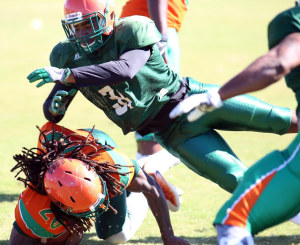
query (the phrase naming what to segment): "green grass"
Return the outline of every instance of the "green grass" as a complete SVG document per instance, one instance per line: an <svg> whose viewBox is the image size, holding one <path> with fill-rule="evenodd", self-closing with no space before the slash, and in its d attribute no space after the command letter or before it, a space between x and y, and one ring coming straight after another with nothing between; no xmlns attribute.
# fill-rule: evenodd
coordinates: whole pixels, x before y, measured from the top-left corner
<svg viewBox="0 0 300 245"><path fill-rule="evenodd" d="M42 111L42 105L52 86L48 85L38 89L34 85L27 82L26 76L35 68L49 65L48 57L52 47L65 36L59 22L63 15L63 0L26 0L11 0L9 1L0 1L1 17L0 62L0 82L1 86L0 107L0 157L1 161L0 176L0 244L7 244L14 217L14 210L18 196L23 186L15 180L10 170L14 163L12 156L20 151L22 146L31 147L36 145L38 132L34 125L42 126L45 121ZM248 1L230 0L226 1L216 0L195 0L190 2L190 8L186 15L180 35L182 54L182 75L193 77L200 81L222 84L232 76L250 63L253 59L267 51L266 28L269 21L275 14L293 5L293 1L271 0L256 0ZM170 214L176 235L187 238L192 244L216 244L215 233L212 222L217 211L222 204L230 195L212 183L196 175L182 164L169 171L166 175L171 182L184 190L183 203L179 212ZM118 143L121 149L133 158L136 147L133 134L125 135L98 110L79 95L73 102L61 124L71 128L90 127L94 125L110 134ZM292 140L293 135L281 136L241 132L221 132L241 159L249 166L266 153L275 148L282 149ZM257 244L297 244L300 240L299 226L287 222L258 234L256 240ZM269 89L253 94L273 104L295 108L295 98L282 81ZM161 244L160 235L154 219L149 211L147 218L129 244ZM102 244L93 230L85 235L82 244ZM30 26L33 19L42 19L43 26L42 30L35 30ZM118 10L125 1L117 0Z"/></svg>

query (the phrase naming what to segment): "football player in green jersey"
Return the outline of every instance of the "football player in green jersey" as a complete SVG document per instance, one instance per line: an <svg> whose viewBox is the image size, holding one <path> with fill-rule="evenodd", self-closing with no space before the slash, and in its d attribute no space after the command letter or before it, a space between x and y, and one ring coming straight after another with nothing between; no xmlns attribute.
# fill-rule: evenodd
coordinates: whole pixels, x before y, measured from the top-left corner
<svg viewBox="0 0 300 245"><path fill-rule="evenodd" d="M231 197L219 211L214 222L218 235L218 244L243 244L247 245L254 244L253 236L261 231L290 219L297 222L299 215L293 217L300 212L300 135L298 134L288 147L282 151L274 150L262 158L246 171L244 179L238 186ZM226 104L229 99L235 96L250 92L261 90L285 77L287 87L293 90L298 104L296 109L298 116L300 111L299 103L300 99L300 14L299 0L295 6L280 13L268 24L268 36L269 52L259 57L245 69L235 76L217 91L211 91L203 96L194 96L194 106L190 106L192 102L183 103L173 112L178 116L189 103L189 111L193 107L198 106L189 116L194 120L199 120L200 113L205 116L207 111L217 111L216 108Z"/></svg>
<svg viewBox="0 0 300 245"><path fill-rule="evenodd" d="M297 119L294 112L287 108L273 106L248 95L244 95L225 102L223 107L190 123L185 115L172 119L168 116L171 110L183 100L191 95L204 93L209 89L218 86L198 82L189 77L182 77L170 69L165 63L155 43L161 39L161 35L156 28L154 22L148 18L139 16L117 19L113 2L112 0L65 0L65 19L61 22L68 38L58 43L51 52L50 57L51 66L34 70L27 78L31 83L38 81L37 87L54 82L56 83L44 104L44 113L47 119L54 122L59 122L63 117L68 106L79 90L87 99L106 114L108 118L121 128L124 134L135 131L142 135L154 132L156 140L166 149L199 175L209 179L227 191L232 192L241 180L247 168L239 159L215 129L232 130L243 130L281 134L297 131ZM61 90L65 91L63 96L59 95Z"/></svg>

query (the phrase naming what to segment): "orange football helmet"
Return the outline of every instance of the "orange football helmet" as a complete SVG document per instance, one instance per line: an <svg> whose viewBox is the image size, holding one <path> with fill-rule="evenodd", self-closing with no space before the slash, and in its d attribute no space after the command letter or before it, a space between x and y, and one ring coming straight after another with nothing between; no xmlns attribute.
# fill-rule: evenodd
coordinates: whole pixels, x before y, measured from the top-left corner
<svg viewBox="0 0 300 245"><path fill-rule="evenodd" d="M53 203L57 205L61 210L69 214L80 217L88 217L107 209L109 201L107 188L105 182L92 168L80 160L67 158L59 158L53 162L47 170L44 177L44 184L47 194ZM106 198L107 200L107 206L102 205Z"/></svg>
<svg viewBox="0 0 300 245"><path fill-rule="evenodd" d="M69 39L76 51L83 53L91 53L98 49L103 45L104 45L111 35L115 26L116 17L115 10L115 5L113 0L66 0L64 7L65 18L62 22L62 24L68 39Z"/></svg>

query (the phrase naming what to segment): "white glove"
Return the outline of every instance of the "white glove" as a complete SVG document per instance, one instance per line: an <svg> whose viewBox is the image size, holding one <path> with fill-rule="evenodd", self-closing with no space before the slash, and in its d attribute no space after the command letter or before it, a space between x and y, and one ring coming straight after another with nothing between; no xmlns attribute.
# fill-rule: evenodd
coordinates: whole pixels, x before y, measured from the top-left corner
<svg viewBox="0 0 300 245"><path fill-rule="evenodd" d="M194 109L188 116L188 121L194 121L196 120L204 114L222 106L222 101L218 92L218 88L213 88L202 94L194 94L190 96L182 101L170 112L169 116L172 120L173 119L185 113L187 113Z"/></svg>
<svg viewBox="0 0 300 245"><path fill-rule="evenodd" d="M58 81L61 83L66 85L65 80L70 74L70 69L61 69L54 67L46 67L42 68L38 68L28 75L27 79L28 79L30 83L40 80L43 80L37 84L36 87L40 87L47 83Z"/></svg>

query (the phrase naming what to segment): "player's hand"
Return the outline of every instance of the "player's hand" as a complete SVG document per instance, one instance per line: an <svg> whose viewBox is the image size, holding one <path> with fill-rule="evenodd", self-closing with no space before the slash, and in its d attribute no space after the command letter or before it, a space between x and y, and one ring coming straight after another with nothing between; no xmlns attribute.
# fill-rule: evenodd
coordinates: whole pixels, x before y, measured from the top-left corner
<svg viewBox="0 0 300 245"><path fill-rule="evenodd" d="M163 244L166 245L189 245L190 243L184 239L180 238L181 237L171 236L166 236L168 237L164 237L163 240Z"/></svg>
<svg viewBox="0 0 300 245"><path fill-rule="evenodd" d="M50 107L49 109L52 114L57 115L62 115L65 113L66 107L67 104L70 98L76 94L77 90L75 89L71 89L70 91L58 90L54 96L51 102Z"/></svg>
<svg viewBox="0 0 300 245"><path fill-rule="evenodd" d="M65 81L65 79L71 74L70 69L61 69L54 67L46 67L42 68L39 68L35 70L27 76L27 80L28 79L30 83L35 82L39 80L43 80L36 85L36 87L40 87L47 83L55 82L57 81L65 85L67 85Z"/></svg>
<svg viewBox="0 0 300 245"><path fill-rule="evenodd" d="M208 112L210 112L222 106L222 101L216 88L213 88L202 94L194 94L190 96L182 101L170 112L169 116L172 120L173 119L186 113L190 112L188 116L187 117L188 121L194 121L196 120L204 114Z"/></svg>
<svg viewBox="0 0 300 245"><path fill-rule="evenodd" d="M163 37L160 41L156 43L157 46L160 51L160 53L164 59L165 63L167 63L167 38L168 37L164 36Z"/></svg>

